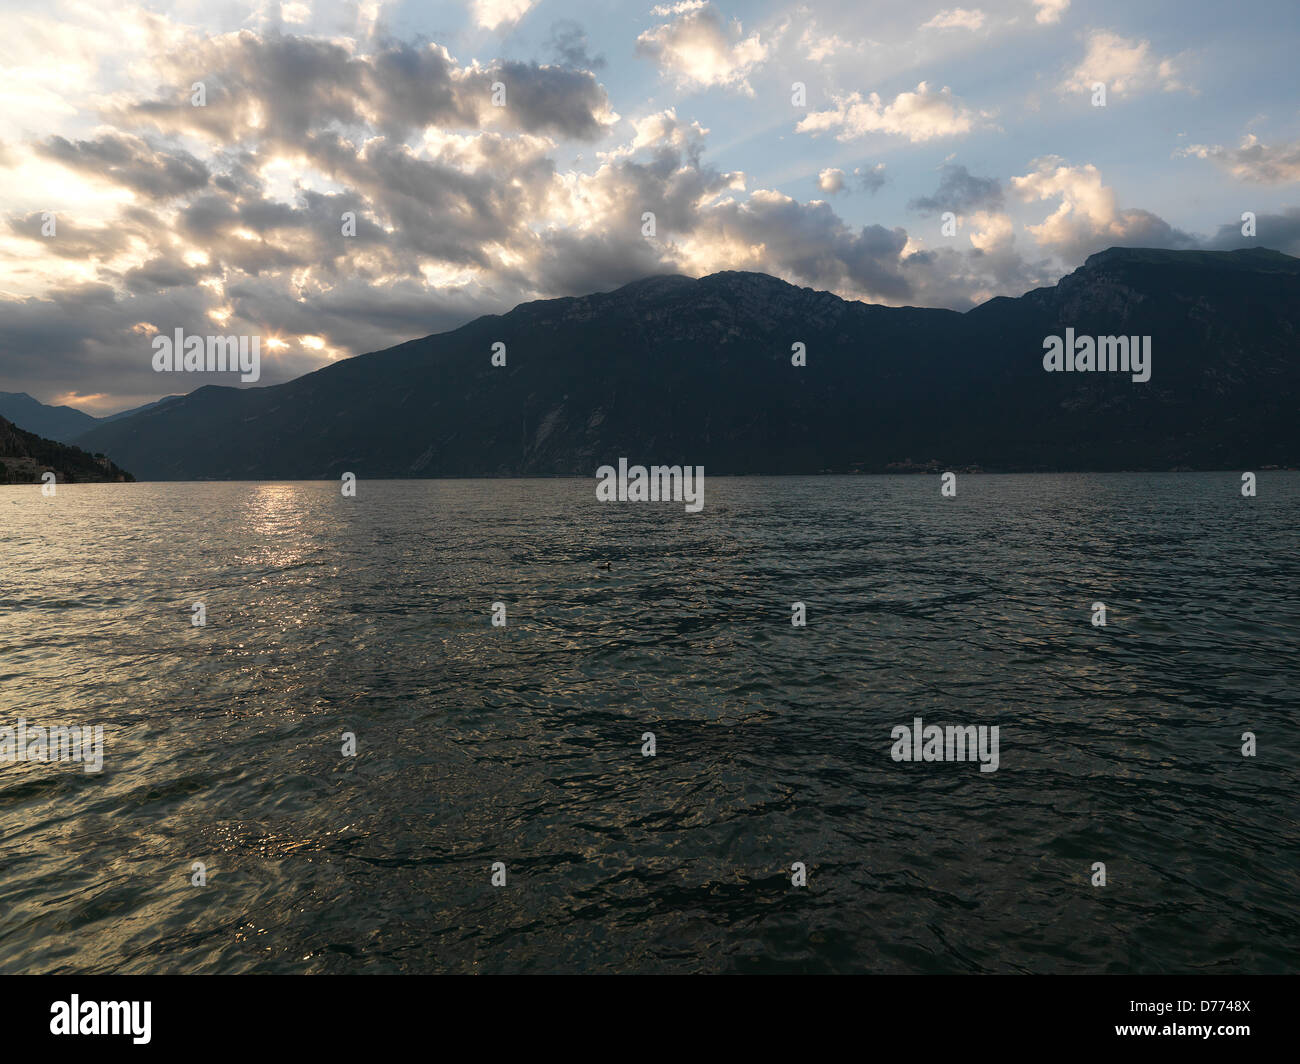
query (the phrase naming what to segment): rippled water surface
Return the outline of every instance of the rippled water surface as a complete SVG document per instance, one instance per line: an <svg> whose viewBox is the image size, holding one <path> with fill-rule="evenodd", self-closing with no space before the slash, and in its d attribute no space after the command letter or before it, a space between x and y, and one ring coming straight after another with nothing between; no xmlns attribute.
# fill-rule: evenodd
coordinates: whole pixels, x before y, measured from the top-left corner
<svg viewBox="0 0 1300 1064"><path fill-rule="evenodd" d="M598 504L591 480L364 482L351 500L333 484L161 484L0 488L0 724L105 724L104 771L41 763L0 763L0 972L817 971L954 972L1294 971L1300 945L1297 708L1300 685L1300 474L1263 472L1257 499L1242 499L1237 474L960 476L958 498L940 499L937 477L709 479L702 514L671 504ZM919 716L927 722L999 725L1001 767L892 761L891 728ZM1090 625L1092 602L1107 603L1108 627ZM791 626L792 602L807 603L807 628ZM508 627L490 626L494 601L506 602ZM807 864L808 887L791 887L793 862ZM1241 756L1245 730L1258 735L1258 757ZM341 757L342 733L356 733L358 756ZM207 864L207 886L191 886L192 862ZM1107 887L1089 884L1095 861L1107 864ZM207 627L190 625L192 603L206 604ZM504 889L489 882L496 861L508 866ZM657 757L640 753L645 731L657 735Z"/></svg>

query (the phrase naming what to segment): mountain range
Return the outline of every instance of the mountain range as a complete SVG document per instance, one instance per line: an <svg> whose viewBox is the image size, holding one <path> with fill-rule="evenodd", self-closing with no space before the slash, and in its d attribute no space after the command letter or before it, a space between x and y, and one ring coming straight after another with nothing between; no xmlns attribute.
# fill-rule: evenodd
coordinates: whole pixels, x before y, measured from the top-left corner
<svg viewBox="0 0 1300 1064"><path fill-rule="evenodd" d="M64 405L46 405L24 392L0 392L0 416L47 440L71 444L93 428L156 406L179 397L169 396L145 405L103 417L95 417L76 408Z"/></svg>
<svg viewBox="0 0 1300 1064"><path fill-rule="evenodd" d="M724 272L701 278L657 275L606 293L525 303L506 314L481 317L458 329L337 362L285 384L246 388L210 386L93 426L76 438L80 446L110 454L142 479L333 479L348 471L362 478L591 474L624 455L633 463L702 465L713 474L979 469L992 471L1257 468L1300 465L1300 259L1265 249L1213 252L1114 248L1096 254L1056 284L1015 298L997 297L967 312L863 304L752 272ZM1151 380L1137 384L1128 373L1044 372L1044 340L1069 329L1079 336L1151 337ZM794 344L805 345L806 366L791 365ZM497 343L505 344L506 366L491 364Z"/></svg>

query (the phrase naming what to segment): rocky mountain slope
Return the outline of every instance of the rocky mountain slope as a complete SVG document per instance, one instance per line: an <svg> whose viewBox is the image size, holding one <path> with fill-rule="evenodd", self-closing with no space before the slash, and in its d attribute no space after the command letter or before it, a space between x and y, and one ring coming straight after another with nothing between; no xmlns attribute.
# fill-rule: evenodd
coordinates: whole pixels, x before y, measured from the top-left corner
<svg viewBox="0 0 1300 1064"><path fill-rule="evenodd" d="M0 417L0 484L41 484L44 472L55 472L57 484L96 482L118 482L131 481L135 478L101 455L97 455L44 438L19 428L6 419Z"/></svg>

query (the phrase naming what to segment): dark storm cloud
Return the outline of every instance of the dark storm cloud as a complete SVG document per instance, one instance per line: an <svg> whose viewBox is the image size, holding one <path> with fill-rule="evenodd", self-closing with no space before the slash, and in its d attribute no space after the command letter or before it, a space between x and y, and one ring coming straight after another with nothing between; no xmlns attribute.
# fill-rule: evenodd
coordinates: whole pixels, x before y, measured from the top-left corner
<svg viewBox="0 0 1300 1064"><path fill-rule="evenodd" d="M1214 236L1206 242L1206 247L1215 250L1231 250L1254 247L1263 247L1281 251L1294 256L1300 256L1300 208L1288 208L1277 214L1268 213L1258 214L1256 218L1256 235L1250 238L1242 234L1242 222L1232 222L1221 225Z"/></svg>
<svg viewBox="0 0 1300 1064"><path fill-rule="evenodd" d="M135 329L144 320L167 330L184 324L188 329L202 321L208 296L202 289L181 287L122 299L109 284L96 283L55 287L41 297L5 302L0 319L0 390L25 390L42 397L39 393L72 388L82 392L111 391L132 395L162 394L149 363L149 337Z"/></svg>
<svg viewBox="0 0 1300 1064"><path fill-rule="evenodd" d="M823 201L802 204L788 197L772 194L757 194L745 203L724 203L706 213L707 223L751 244L763 244L768 260L763 269L811 285L842 290L855 289L876 298L907 299L912 293L912 283L901 273L901 256L908 239L905 231L870 224L855 232Z"/></svg>
<svg viewBox="0 0 1300 1064"><path fill-rule="evenodd" d="M127 271L124 277L125 284L132 293L139 294L184 286L195 286L204 276L212 271L188 265L179 259L159 256L140 266Z"/></svg>
<svg viewBox="0 0 1300 1064"><path fill-rule="evenodd" d="M291 141L301 138L308 130L332 122L357 125L363 120L357 104L367 95L365 83L366 64L353 60L346 48L328 41L301 37L273 35L264 38L247 30L237 35L204 42L190 54L173 58L170 65L175 81L168 98L142 102L129 107L124 117L150 121L167 132L199 131L231 144L253 129L272 141ZM201 105L192 104L191 85L202 83L207 101Z"/></svg>
<svg viewBox="0 0 1300 1064"><path fill-rule="evenodd" d="M552 24L550 35L545 46L551 56L558 65L581 70L596 70L605 67L604 57L591 57L587 51L588 43L587 36L579 23L573 20L561 19Z"/></svg>
<svg viewBox="0 0 1300 1064"><path fill-rule="evenodd" d="M499 80L507 87L507 112L521 130L526 132L551 133L578 139L592 140L603 134L607 127L601 116L606 104L605 93L591 72L517 62L502 63L489 77L494 81Z"/></svg>
<svg viewBox="0 0 1300 1064"><path fill-rule="evenodd" d="M1193 249L1203 246L1199 237L1174 227L1158 215L1143 209L1125 210L1124 215L1128 230L1122 242L1122 246L1141 247L1155 247L1173 249Z"/></svg>
<svg viewBox="0 0 1300 1064"><path fill-rule="evenodd" d="M37 145L37 153L75 171L104 178L152 199L165 199L189 193L206 185L210 176L207 167L190 153L179 149L167 150L153 148L141 138L112 132L91 140L70 141L56 135Z"/></svg>
<svg viewBox="0 0 1300 1064"><path fill-rule="evenodd" d="M909 209L925 215L931 215L947 211L958 213L979 209L989 209L1000 206L1004 200L1000 184L996 178L982 178L972 175L964 166L948 164L942 167L939 187L932 196L913 198L908 205Z"/></svg>
<svg viewBox="0 0 1300 1064"><path fill-rule="evenodd" d="M464 96L452 80L453 64L442 52L394 41L367 64L365 76L369 98L380 114L379 128L389 136L400 137L404 131L435 124L460 125L477 125L480 101Z"/></svg>
<svg viewBox="0 0 1300 1064"><path fill-rule="evenodd" d="M350 185L367 208L381 213L395 229L390 238L396 248L458 264L490 265L487 245L507 240L516 227L523 225L532 206L527 189L510 183L515 174L507 167L498 172L467 172L444 162L419 157L403 145L380 140L369 143L361 157L331 152L328 160L335 176ZM327 160L313 145L312 157L325 166Z"/></svg>
<svg viewBox="0 0 1300 1064"><path fill-rule="evenodd" d="M858 186L864 191L873 194L881 189L886 183L886 177L883 164L877 164L876 166L864 169L855 169L854 173Z"/></svg>
<svg viewBox="0 0 1300 1064"><path fill-rule="evenodd" d="M618 226L639 234L643 211L652 211L656 217L656 227L661 232L687 232L699 225L700 205L731 187L734 174L721 172L701 161L699 143L676 140L647 149L647 157L643 160L627 157L620 159L610 167L606 180L615 201L622 204ZM676 126L669 131L675 135Z"/></svg>
<svg viewBox="0 0 1300 1064"><path fill-rule="evenodd" d="M170 66L175 83L167 97L132 105L120 117L129 122L147 121L165 133L199 132L230 146L250 137L267 144L300 146L310 133L335 125L350 129L369 125L390 138L401 139L427 127L475 128L490 121L523 132L595 139L609 128L607 94L589 71L512 61L461 69L440 47L389 41L374 55L356 57L340 45L324 40L275 34L262 37L248 31L204 43L191 55L174 59ZM206 106L193 106L190 87L197 81L206 85ZM506 85L506 106L493 105L493 84Z"/></svg>
<svg viewBox="0 0 1300 1064"><path fill-rule="evenodd" d="M41 212L33 212L23 216L9 216L4 220L9 231L15 236L40 243L45 251L60 258L73 260L94 259L105 259L126 250L130 243L131 232L126 228L119 226L92 228L84 225L69 216L54 211L54 236L43 236L45 220Z"/></svg>
<svg viewBox="0 0 1300 1064"><path fill-rule="evenodd" d="M650 275L677 272L658 248L641 237L639 215L625 227L615 227L598 234L579 234L564 230L547 233L543 238L543 249L536 268L540 290L548 297L609 290Z"/></svg>

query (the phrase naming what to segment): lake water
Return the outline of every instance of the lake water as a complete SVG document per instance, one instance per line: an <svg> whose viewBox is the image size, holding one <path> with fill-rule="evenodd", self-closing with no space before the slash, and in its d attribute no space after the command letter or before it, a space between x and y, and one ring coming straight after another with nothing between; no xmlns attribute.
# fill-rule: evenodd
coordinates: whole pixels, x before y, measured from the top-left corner
<svg viewBox="0 0 1300 1064"><path fill-rule="evenodd" d="M138 484L0 488L0 724L104 724L103 771L68 764L0 763L0 972L701 972L1294 972L1300 939L1300 759L1296 740L1300 658L1300 474L1260 472L1258 498L1242 498L1238 473L959 477L957 498L940 498L938 477L708 478L703 513L672 504L597 503L593 480L362 482L351 500L330 483ZM1000 727L1000 765L893 761L891 730L913 722ZM492 603L506 603L507 626L491 626ZM794 601L806 603L807 627L791 626ZM1242 732L1256 733L1257 756L1242 756ZM343 733L356 734L357 756L342 757ZM1090 623L1096 601L1107 605L1107 627ZM793 863L805 863L807 886L791 885ZM655 733L656 756L642 756L642 733ZM1107 885L1092 886L1093 863L1106 864ZM493 863L505 864L506 886L491 885ZM191 624L193 603L204 603L207 625Z"/></svg>

